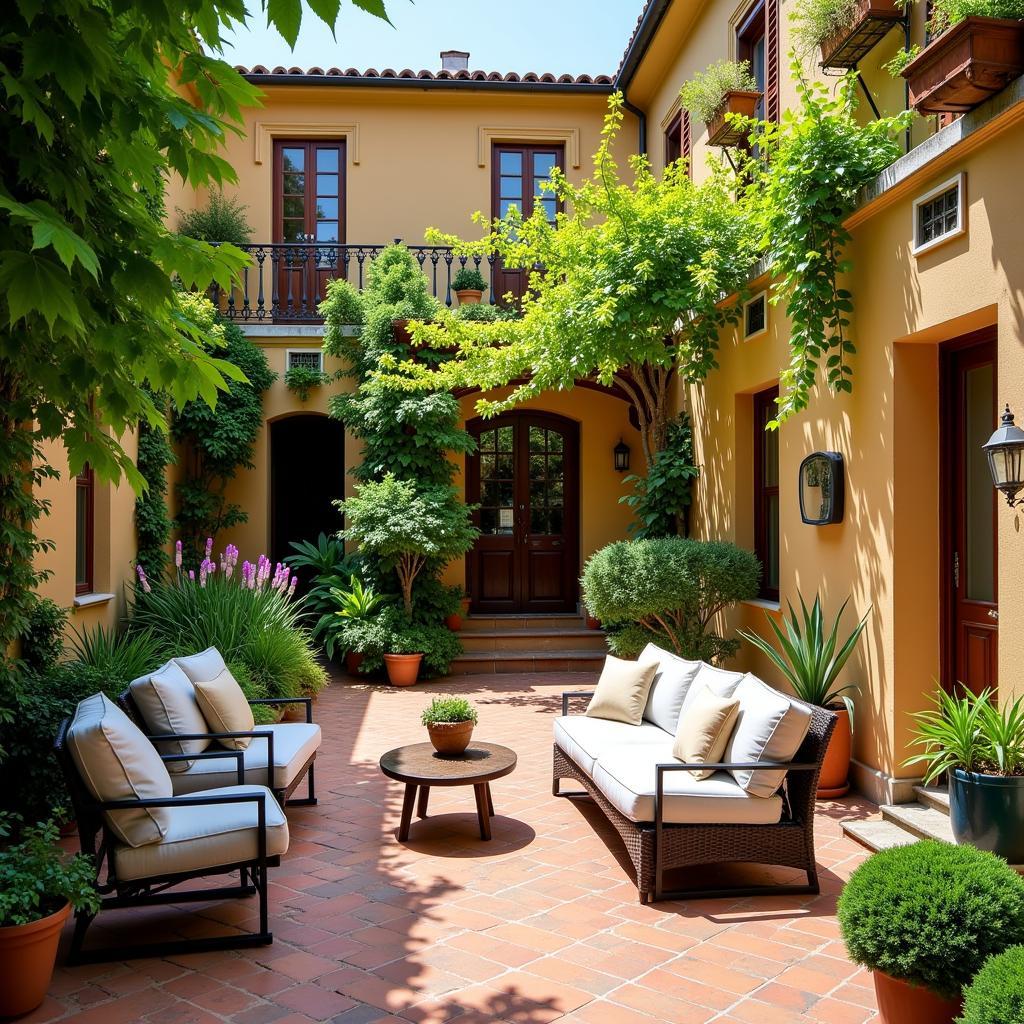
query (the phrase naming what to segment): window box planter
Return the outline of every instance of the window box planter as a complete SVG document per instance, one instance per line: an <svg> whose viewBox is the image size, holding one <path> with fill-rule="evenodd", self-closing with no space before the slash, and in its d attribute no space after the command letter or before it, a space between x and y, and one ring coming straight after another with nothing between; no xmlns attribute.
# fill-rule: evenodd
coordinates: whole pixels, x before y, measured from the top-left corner
<svg viewBox="0 0 1024 1024"><path fill-rule="evenodd" d="M970 16L946 31L925 48L901 73L908 82L911 106L921 114L962 113L969 111L1006 87L1009 82L1024 73L1024 21Z"/></svg>
<svg viewBox="0 0 1024 1024"><path fill-rule="evenodd" d="M721 107L713 119L706 124L708 135L708 145L722 147L736 146L745 140L746 132L741 128L727 121L725 116L731 113L753 118L758 103L762 97L762 92L728 91L725 96Z"/></svg>
<svg viewBox="0 0 1024 1024"><path fill-rule="evenodd" d="M991 775L955 769L950 773L950 817L952 830L958 843L967 844L996 854L1014 865L1024 864L1024 777Z"/></svg>
<svg viewBox="0 0 1024 1024"><path fill-rule="evenodd" d="M845 29L832 35L821 44L821 66L825 68L854 68L889 32L893 26L904 19L903 9L897 0L859 0L854 21Z"/></svg>

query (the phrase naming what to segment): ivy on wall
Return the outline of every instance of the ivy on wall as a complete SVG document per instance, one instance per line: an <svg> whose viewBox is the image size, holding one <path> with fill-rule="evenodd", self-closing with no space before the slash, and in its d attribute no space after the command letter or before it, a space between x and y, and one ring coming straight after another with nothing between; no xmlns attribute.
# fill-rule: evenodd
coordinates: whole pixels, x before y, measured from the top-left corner
<svg viewBox="0 0 1024 1024"><path fill-rule="evenodd" d="M151 579L160 579L166 570L169 558L166 548L171 533L172 525L167 503L167 468L177 462L166 431L152 425L147 420L139 424L137 467L148 488L136 498L135 517L137 544L137 562ZM161 413L166 414L167 403L165 396L157 395L153 397L154 405Z"/></svg>

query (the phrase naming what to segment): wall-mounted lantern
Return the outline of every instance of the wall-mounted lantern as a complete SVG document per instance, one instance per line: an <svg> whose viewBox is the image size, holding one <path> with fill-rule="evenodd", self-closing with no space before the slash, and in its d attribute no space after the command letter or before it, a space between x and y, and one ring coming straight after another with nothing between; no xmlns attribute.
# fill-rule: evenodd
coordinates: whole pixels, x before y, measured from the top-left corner
<svg viewBox="0 0 1024 1024"><path fill-rule="evenodd" d="M617 472L624 472L629 469L630 455L630 449L620 437L620 440L613 450L614 468Z"/></svg>
<svg viewBox="0 0 1024 1024"><path fill-rule="evenodd" d="M1014 417L1007 403L1001 418L1001 424L983 447L986 454L994 486L1004 495L1010 507L1024 503L1024 497L1018 499L1017 495L1024 487L1024 431L1015 425Z"/></svg>
<svg viewBox="0 0 1024 1024"><path fill-rule="evenodd" d="M844 512L844 497L845 489L843 456L839 452L822 451L812 453L801 461L799 473L799 495L801 518L804 524L819 526L842 522Z"/></svg>

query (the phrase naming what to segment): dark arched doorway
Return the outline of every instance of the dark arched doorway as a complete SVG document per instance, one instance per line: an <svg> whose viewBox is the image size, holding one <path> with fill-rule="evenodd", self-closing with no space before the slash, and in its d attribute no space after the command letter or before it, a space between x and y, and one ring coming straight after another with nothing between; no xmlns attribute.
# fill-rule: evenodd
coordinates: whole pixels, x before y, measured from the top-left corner
<svg viewBox="0 0 1024 1024"><path fill-rule="evenodd" d="M332 503L344 496L344 425L338 421L325 416L303 414L276 420L270 424L271 482L271 558L276 563L293 552L289 542L304 540L315 541L320 533L331 535L342 527L342 517Z"/></svg>

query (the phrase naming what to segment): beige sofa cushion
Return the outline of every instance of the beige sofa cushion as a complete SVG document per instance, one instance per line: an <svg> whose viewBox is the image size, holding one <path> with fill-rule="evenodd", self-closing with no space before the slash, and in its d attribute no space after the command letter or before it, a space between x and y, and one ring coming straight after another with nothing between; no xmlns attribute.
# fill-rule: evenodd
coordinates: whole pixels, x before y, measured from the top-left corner
<svg viewBox="0 0 1024 1024"><path fill-rule="evenodd" d="M152 734L193 734L209 732L207 722L197 702L194 687L181 668L172 661L168 661L155 672L132 681L129 688L132 699L146 725L147 731ZM212 741L204 739L156 743L157 749L164 754L202 753ZM171 761L166 766L169 772L174 773L187 770L194 763L190 761Z"/></svg>
<svg viewBox="0 0 1024 1024"><path fill-rule="evenodd" d="M724 755L726 761L738 763L761 761L787 762L794 758L809 730L812 713L808 707L775 690L753 675L747 674L734 691L739 701L739 717ZM739 785L749 793L762 797L773 795L785 779L785 771L732 771Z"/></svg>
<svg viewBox="0 0 1024 1024"><path fill-rule="evenodd" d="M686 716L680 718L673 746L673 755L683 763L714 763L719 762L725 750L738 714L739 704L738 699L717 697L706 685L695 697ZM712 776L713 769L690 772L694 780L702 780Z"/></svg>
<svg viewBox="0 0 1024 1024"><path fill-rule="evenodd" d="M674 735L678 726L681 709L687 693L702 663L698 661L688 661L651 643L640 654L638 661L645 663L654 661L658 665L649 694L643 717L667 732Z"/></svg>
<svg viewBox="0 0 1024 1024"><path fill-rule="evenodd" d="M608 654L594 694L586 710L586 716L622 722L636 726L640 726L653 679L658 666L652 662L643 663L623 660Z"/></svg>
<svg viewBox="0 0 1024 1024"><path fill-rule="evenodd" d="M663 819L668 824L772 824L780 821L783 804L780 795L764 798L751 795L744 791L727 771L720 771L701 781L695 780L686 770L665 773ZM623 746L605 753L598 758L593 775L594 780L610 803L631 820L645 823L654 822L656 782L656 764L675 763L672 751L673 740L668 738L661 744Z"/></svg>
<svg viewBox="0 0 1024 1024"><path fill-rule="evenodd" d="M604 751L629 744L650 744L663 745L672 738L664 731L646 720L637 726L605 719L589 718L584 715L573 715L554 719L554 741L585 773L592 775L596 759Z"/></svg>
<svg viewBox="0 0 1024 1024"><path fill-rule="evenodd" d="M189 872L255 860L258 854L258 805L253 802L170 808L167 814L166 833L162 841L138 848L122 845L115 846L114 857L117 877L121 882L183 872ZM266 796L267 856L283 855L288 849L289 837L287 820L272 794L262 786L232 787L209 791L206 795L236 795L242 792L263 792Z"/></svg>
<svg viewBox="0 0 1024 1024"><path fill-rule="evenodd" d="M254 730L258 733L271 733L274 739L273 789L286 790L295 780L296 776L317 750L321 741L320 725L303 723L279 723L272 725L260 725ZM213 788L237 785L236 759L233 755L222 758L198 759L189 771L172 776L175 796ZM248 784L267 786L267 742L257 736L243 752L244 781ZM206 753L210 753L217 749L216 743Z"/></svg>
<svg viewBox="0 0 1024 1024"><path fill-rule="evenodd" d="M745 677L743 673L730 671L718 668L706 663L701 662L684 699L680 714L680 719L687 715L696 696L706 688L714 695L721 698L731 698L740 682Z"/></svg>
<svg viewBox="0 0 1024 1024"><path fill-rule="evenodd" d="M255 724L252 710L240 686L226 666L211 680L197 680L194 685L197 702L212 732L229 732L252 731ZM218 740L222 744L230 749L245 750L250 744L251 740L248 736Z"/></svg>
<svg viewBox="0 0 1024 1024"><path fill-rule="evenodd" d="M193 683L212 680L226 668L224 660L217 648L211 646L205 650L190 656L172 659Z"/></svg>
<svg viewBox="0 0 1024 1024"><path fill-rule="evenodd" d="M80 701L66 735L66 744L83 782L93 796L100 801L164 798L173 796L171 779L155 747L125 713L101 693ZM116 836L131 848L160 841L167 827L167 811L162 808L140 808L105 812L106 821Z"/></svg>

